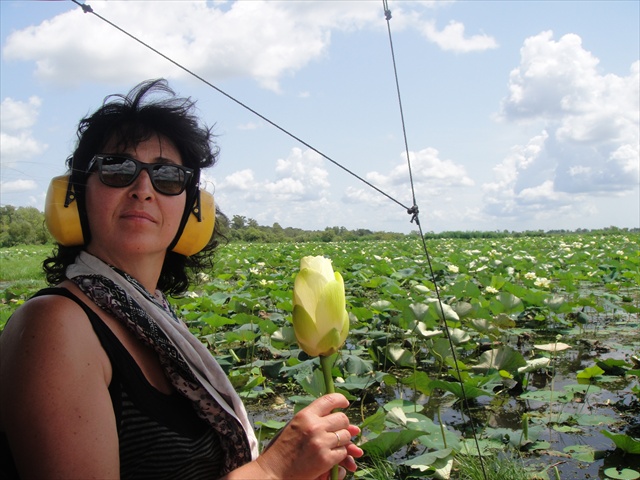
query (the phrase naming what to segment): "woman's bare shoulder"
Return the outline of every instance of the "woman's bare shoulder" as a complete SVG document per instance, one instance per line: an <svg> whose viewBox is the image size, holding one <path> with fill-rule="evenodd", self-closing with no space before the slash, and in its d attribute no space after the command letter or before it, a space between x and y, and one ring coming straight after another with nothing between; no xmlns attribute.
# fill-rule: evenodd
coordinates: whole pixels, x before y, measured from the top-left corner
<svg viewBox="0 0 640 480"><path fill-rule="evenodd" d="M1 337L2 350L13 344L34 341L47 338L51 340L60 337L70 336L70 339L82 337L91 333L92 329L86 314L80 306L74 301L61 295L52 294L31 298L16 310L6 325Z"/></svg>
<svg viewBox="0 0 640 480"><path fill-rule="evenodd" d="M33 382L33 387L38 387L38 383L50 383L63 375L69 375L77 370L69 367L73 365L91 365L108 384L111 373L109 360L96 335L86 314L80 306L71 299L58 295L43 295L28 300L12 315L0 337L0 384L3 388L16 383L23 384Z"/></svg>
<svg viewBox="0 0 640 480"><path fill-rule="evenodd" d="M79 360L90 360L95 363L99 361L103 366L108 365L108 358L103 350L86 313L75 301L60 295L43 295L30 299L17 309L7 323L0 337L0 381L6 381L7 368L18 369L30 366L50 370L59 362L67 362L75 357Z"/></svg>
<svg viewBox="0 0 640 480"><path fill-rule="evenodd" d="M0 337L0 429L7 433L19 470L34 477L42 477L43 472L58 472L59 476L80 477L95 467L95 462L106 463L106 470L112 473L117 464L117 439L113 409L108 390L111 377L111 364L82 307L70 299L57 295L43 295L29 300L14 313ZM31 458L39 458L37 463L32 462Z"/></svg>

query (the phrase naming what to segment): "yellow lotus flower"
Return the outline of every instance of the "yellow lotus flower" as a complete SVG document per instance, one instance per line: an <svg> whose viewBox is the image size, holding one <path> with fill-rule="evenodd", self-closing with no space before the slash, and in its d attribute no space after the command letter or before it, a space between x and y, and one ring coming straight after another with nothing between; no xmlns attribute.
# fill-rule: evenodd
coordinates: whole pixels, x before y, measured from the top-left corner
<svg viewBox="0 0 640 480"><path fill-rule="evenodd" d="M349 327L349 318L345 306L345 298L344 283L341 274L333 271L331 260L321 256L309 256L301 258L300 271L294 280L293 303L293 327L299 345L309 356L328 356L336 352L342 345L346 339Z"/></svg>

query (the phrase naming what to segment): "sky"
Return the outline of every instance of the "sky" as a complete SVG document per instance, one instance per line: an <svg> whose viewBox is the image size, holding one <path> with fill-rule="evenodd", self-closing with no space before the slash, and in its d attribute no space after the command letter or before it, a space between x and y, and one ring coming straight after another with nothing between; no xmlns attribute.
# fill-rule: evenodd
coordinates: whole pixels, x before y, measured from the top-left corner
<svg viewBox="0 0 640 480"><path fill-rule="evenodd" d="M203 187L213 192L219 208L230 218L238 214L262 224L317 230L332 226L407 233L417 229L406 209L416 204L423 231L517 231L640 226L640 1L577 1L387 1L392 18L385 20L384 1L241 0L237 1L85 1L95 13L149 45L216 87L212 88L72 1L4 1L0 2L1 65L0 205L43 207L50 178L65 173L65 160L74 149L78 121L98 108L109 94L125 94L140 81L163 77L179 95L196 99L200 118L214 130L220 151L219 162L203 173Z"/></svg>

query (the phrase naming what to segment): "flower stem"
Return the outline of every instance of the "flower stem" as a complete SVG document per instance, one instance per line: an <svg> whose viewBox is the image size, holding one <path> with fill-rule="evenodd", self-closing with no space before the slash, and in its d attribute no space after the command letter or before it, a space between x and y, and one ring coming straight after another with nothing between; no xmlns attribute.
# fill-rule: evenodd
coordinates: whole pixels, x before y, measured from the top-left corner
<svg viewBox="0 0 640 480"><path fill-rule="evenodd" d="M321 368L323 373L325 385L325 393L335 393L335 388L332 373L333 360L332 356L326 356L320 355L320 360ZM337 480L339 472L338 469L338 465L333 465L331 472L331 480Z"/></svg>
<svg viewBox="0 0 640 480"><path fill-rule="evenodd" d="M332 374L333 361L332 356L319 356L325 384L325 393L335 393L335 389Z"/></svg>

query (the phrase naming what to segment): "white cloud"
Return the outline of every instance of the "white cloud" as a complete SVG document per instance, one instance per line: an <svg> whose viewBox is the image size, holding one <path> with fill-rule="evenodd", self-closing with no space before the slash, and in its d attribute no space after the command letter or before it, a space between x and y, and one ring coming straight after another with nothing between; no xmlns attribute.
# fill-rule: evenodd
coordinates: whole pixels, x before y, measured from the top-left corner
<svg viewBox="0 0 640 480"><path fill-rule="evenodd" d="M43 144L33 137L31 129L36 123L42 102L38 97L32 96L26 103L9 97L5 98L0 106L0 155L2 159L2 169L13 167L16 162L34 157L46 150L47 145Z"/></svg>
<svg viewBox="0 0 640 480"><path fill-rule="evenodd" d="M217 190L225 194L229 192L241 199L253 203L258 203L262 206L280 204L284 202L318 201L327 196L330 185L328 179L328 173L324 167L324 160L316 153L310 150L303 151L299 148L293 148L287 158L277 160L274 170L275 177L257 180L254 171L250 169L245 169L228 175L218 183Z"/></svg>
<svg viewBox="0 0 640 480"><path fill-rule="evenodd" d="M472 187L475 182L467 175L465 167L448 159L444 160L439 158L439 151L433 148L426 148L419 151L409 153L414 187L422 196L434 196L451 187ZM401 154L401 159L396 166L386 173L375 171L367 173L364 178L372 184L400 202L405 204L405 199L410 197L411 190L409 170L405 154ZM346 189L344 196L349 202L359 202L377 204L389 201L373 189L365 187L351 187Z"/></svg>
<svg viewBox="0 0 640 480"><path fill-rule="evenodd" d="M36 182L32 180L18 180L5 182L0 183L0 191L4 194L22 192L33 190L37 188Z"/></svg>
<svg viewBox="0 0 640 480"><path fill-rule="evenodd" d="M255 182L253 171L250 169L245 169L233 173L225 177L223 181L219 185L219 187L223 187L233 192L249 192L255 189L257 185L256 180Z"/></svg>
<svg viewBox="0 0 640 480"><path fill-rule="evenodd" d="M9 97L4 98L0 107L0 124L3 131L18 131L30 128L34 125L37 119L40 107L42 103L41 99L35 96L31 96L27 102L17 101Z"/></svg>
<svg viewBox="0 0 640 480"><path fill-rule="evenodd" d="M582 47L582 40L577 34L566 34L557 41L553 41L553 32L547 31L526 39L522 48L520 65L511 71L509 78L509 94L502 102L501 117L513 120L524 119L528 120L537 119L563 122L558 132L564 137L577 141L585 141L598 138L599 129L593 124L606 123L613 116L619 124L615 127L624 126L624 122L638 122L638 93L639 69L638 62L632 64L629 77L619 77L613 74L603 75L598 71L599 60ZM602 133L609 135L606 128Z"/></svg>
<svg viewBox="0 0 640 480"><path fill-rule="evenodd" d="M494 38L485 34L478 34L467 37L465 35L465 25L457 21L450 21L448 25L439 31L433 21L429 21L424 23L422 30L425 37L439 46L442 50L463 53L478 51L483 51L498 48L498 43Z"/></svg>
<svg viewBox="0 0 640 480"><path fill-rule="evenodd" d="M299 69L326 54L332 29L344 29L368 23L375 18L368 6L358 2L278 2L257 1L216 4L209 2L106 2L92 1L91 6L95 12L186 67L207 78L216 80L244 76L254 77L263 87L278 91L281 76ZM88 80L117 83L123 78L179 77L187 74L93 15L84 13L78 8L9 35L4 48L5 59L35 61L37 77L61 85L74 86Z"/></svg>
<svg viewBox="0 0 640 480"><path fill-rule="evenodd" d="M279 92L281 79L326 56L333 32L383 27L380 8L374 8L371 2L352 1L330 2L323 1L307 2L242 1L217 3L201 1L161 2L114 1L108 2L93 0L90 5L96 13L200 76L215 81L232 78L251 77L265 88ZM188 74L92 14L86 14L77 8L35 25L14 32L7 37L3 52L6 60L34 61L36 65L35 73L38 78L60 85L71 87L90 81L120 84L124 78L184 77ZM495 47L495 41L486 35L464 36L464 25L454 21L439 32L423 16L438 2L405 2L393 4L394 26L425 29L427 37L447 50L460 51L482 50Z"/></svg>
<svg viewBox="0 0 640 480"><path fill-rule="evenodd" d="M599 60L583 48L581 38L574 34L568 34L555 41L552 32L548 31L526 39L522 48L520 65L511 71L509 94L503 101L500 115L502 120L535 121L543 125L543 133L531 139L527 145L514 147L512 153L494 168L495 180L483 185L487 203L486 212L492 215L527 218L533 215L561 214L572 209L574 213L589 207L589 195L618 195L638 189L640 169L640 139L639 62L633 62L627 77L601 73L598 69Z"/></svg>
<svg viewBox="0 0 640 480"><path fill-rule="evenodd" d="M293 148L290 155L285 159L278 159L276 163L276 172L281 179L289 175L298 179L313 189L329 188L328 173L324 167L324 161L319 154L310 150L303 151L299 148Z"/></svg>
<svg viewBox="0 0 640 480"><path fill-rule="evenodd" d="M258 122L250 122L240 125L237 126L238 130L249 131L258 129L262 127L262 124Z"/></svg>

